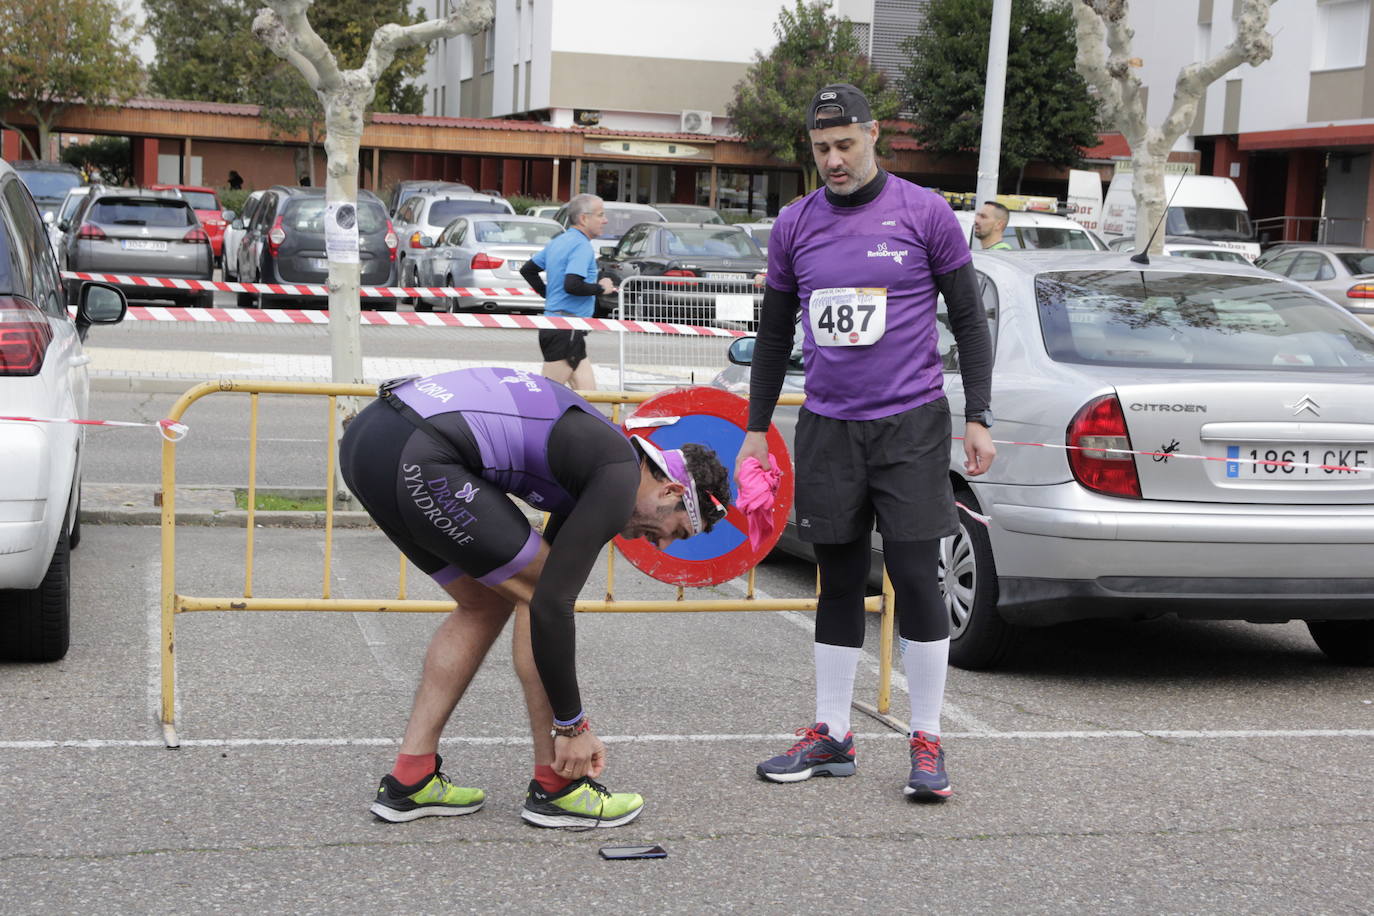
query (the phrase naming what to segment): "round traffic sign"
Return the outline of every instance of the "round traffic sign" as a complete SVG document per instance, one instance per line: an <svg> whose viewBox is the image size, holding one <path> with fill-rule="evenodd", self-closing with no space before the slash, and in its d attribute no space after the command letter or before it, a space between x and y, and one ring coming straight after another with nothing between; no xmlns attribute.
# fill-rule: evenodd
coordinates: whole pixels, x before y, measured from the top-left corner
<svg viewBox="0 0 1374 916"><path fill-rule="evenodd" d="M785 442L773 425L766 434L770 454L783 473L773 507L773 531L755 550L749 543L747 518L737 507L738 488L732 465L744 438L748 417L748 400L713 387L672 388L643 402L624 422L625 432L647 438L661 449L675 449L691 441L713 449L730 476L731 504L725 517L715 524L711 532L674 542L662 551L644 539L615 538L616 546L632 565L653 578L675 585L695 587L714 585L739 576L758 563L776 544L787 521L793 499L793 473Z"/></svg>

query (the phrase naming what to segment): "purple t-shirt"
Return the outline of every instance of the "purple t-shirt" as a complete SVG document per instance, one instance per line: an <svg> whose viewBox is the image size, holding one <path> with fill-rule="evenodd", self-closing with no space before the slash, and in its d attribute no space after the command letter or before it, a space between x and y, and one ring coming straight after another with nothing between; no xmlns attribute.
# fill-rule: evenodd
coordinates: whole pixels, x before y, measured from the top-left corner
<svg viewBox="0 0 1374 916"><path fill-rule="evenodd" d="M948 203L936 193L890 174L876 200L856 207L835 207L827 201L823 187L783 209L770 234L767 284L781 291L798 293L803 317L807 409L816 414L842 420L864 420L894 415L943 396L943 370L937 346L936 304L938 292L934 277L958 269L971 260L969 245ZM807 315L813 290L852 287L886 289L886 331L875 343L857 346L817 346Z"/></svg>

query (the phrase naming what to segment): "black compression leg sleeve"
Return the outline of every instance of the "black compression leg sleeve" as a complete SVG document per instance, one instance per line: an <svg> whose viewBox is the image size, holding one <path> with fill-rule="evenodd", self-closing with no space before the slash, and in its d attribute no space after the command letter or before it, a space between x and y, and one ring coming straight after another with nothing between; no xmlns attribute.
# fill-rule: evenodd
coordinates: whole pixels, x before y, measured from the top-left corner
<svg viewBox="0 0 1374 916"><path fill-rule="evenodd" d="M937 582L938 539L917 541L884 541L884 558L895 593L895 605L900 636L912 641L931 642L948 638L950 634L950 620Z"/></svg>
<svg viewBox="0 0 1374 916"><path fill-rule="evenodd" d="M863 646L865 630L863 603L871 558L870 534L866 533L856 540L845 544L813 544L817 557L821 583L816 622L815 641L823 644L858 648Z"/></svg>

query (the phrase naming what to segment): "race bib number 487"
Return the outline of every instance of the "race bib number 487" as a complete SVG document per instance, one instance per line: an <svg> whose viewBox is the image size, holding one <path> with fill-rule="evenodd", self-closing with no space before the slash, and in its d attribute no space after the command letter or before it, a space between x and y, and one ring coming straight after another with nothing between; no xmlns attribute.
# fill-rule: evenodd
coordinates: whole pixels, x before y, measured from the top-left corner
<svg viewBox="0 0 1374 916"><path fill-rule="evenodd" d="M815 344L819 346L868 346L877 342L885 333L886 303L886 288L830 288L813 290L809 300L809 322Z"/></svg>

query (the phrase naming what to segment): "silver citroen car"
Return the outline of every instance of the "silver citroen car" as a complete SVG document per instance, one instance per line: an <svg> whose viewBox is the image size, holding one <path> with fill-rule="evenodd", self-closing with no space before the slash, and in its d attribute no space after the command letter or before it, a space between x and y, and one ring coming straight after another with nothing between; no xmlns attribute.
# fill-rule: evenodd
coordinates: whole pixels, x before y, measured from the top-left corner
<svg viewBox="0 0 1374 916"><path fill-rule="evenodd" d="M1334 661L1374 665L1374 331L1341 308L1297 283L1245 265L1158 257L1143 265L1115 252L975 252L974 261L994 340L993 404L998 457L987 476L965 478L961 442L951 442L950 475L960 507L960 530L942 544L939 574L952 626L951 662L963 668L992 668L1005 658L1020 628L1091 618L1147 619L1172 612L1182 617L1273 622L1304 620L1318 646ZM941 303L939 337L953 417L964 413L958 353ZM729 366L713 383L746 396L753 337L732 344ZM804 354L799 330L784 393L804 390ZM774 420L790 443L797 409L779 408ZM783 549L807 553L790 526Z"/></svg>

